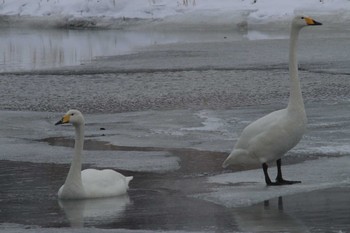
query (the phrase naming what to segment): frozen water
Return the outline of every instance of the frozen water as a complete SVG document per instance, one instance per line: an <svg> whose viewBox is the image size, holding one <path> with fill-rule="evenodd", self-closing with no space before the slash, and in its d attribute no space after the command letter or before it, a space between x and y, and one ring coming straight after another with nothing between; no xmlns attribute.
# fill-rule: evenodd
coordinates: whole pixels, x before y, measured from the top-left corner
<svg viewBox="0 0 350 233"><path fill-rule="evenodd" d="M267 112L272 111L271 107L266 106L257 112L254 107L230 110L215 111L211 110L201 110L197 111L189 110L153 111L107 114L86 114L86 140L92 140L104 142L106 146L111 145L145 148L149 151L121 151L90 149L85 151L85 163L107 168L111 164L119 169L138 171L162 171L179 169L179 159L169 154L166 149L159 152L159 148L182 148L229 152L242 129L250 122ZM60 146L52 147L40 139L59 137L67 137L73 140L74 134L72 127L54 126L55 122L61 117L62 113L21 112L1 111L1 130L1 142L0 146L2 153L2 159L21 161L53 163L71 163L72 149ZM289 156L294 156L298 158L306 157L339 156L346 155L348 147L346 142L349 135L349 125L346 120L346 114L347 104L331 105L319 105L307 106L310 125L309 129L302 141L295 149L288 153ZM100 128L106 129L101 132Z"/></svg>
<svg viewBox="0 0 350 233"><path fill-rule="evenodd" d="M277 186L267 187L264 181L263 173L261 169L219 175L209 178L207 182L225 184L224 187L215 188L212 192L203 194L195 195L197 197L229 207L237 207L248 206L256 204L266 200L281 196L285 196L302 192L309 192L315 190L323 189L340 186L350 186L350 176L348 172L348 169L350 165L350 158L348 156L340 158L327 158L304 162L303 164L284 166L283 168L285 178L293 180L302 180L302 184L289 186ZM270 168L272 171L274 168Z"/></svg>
<svg viewBox="0 0 350 233"><path fill-rule="evenodd" d="M55 127L54 122L60 119L60 115L56 113L18 112L7 112L1 111L1 134L0 141L1 159L5 160L20 161L24 161L38 163L70 163L73 155L73 150L65 147L54 147L50 146L46 143L39 140L40 139L51 137L67 136L74 137L73 127ZM96 166L105 167L113 166L118 169L138 171L156 171L161 172L178 169L178 158L170 155L166 152L150 151L152 152L128 151L121 151L117 152L111 151L100 151L84 151L85 164L91 164ZM108 137L101 137L101 140L108 140ZM92 132L95 138L97 130ZM87 127L88 134L90 127ZM91 135L85 135L88 137Z"/></svg>

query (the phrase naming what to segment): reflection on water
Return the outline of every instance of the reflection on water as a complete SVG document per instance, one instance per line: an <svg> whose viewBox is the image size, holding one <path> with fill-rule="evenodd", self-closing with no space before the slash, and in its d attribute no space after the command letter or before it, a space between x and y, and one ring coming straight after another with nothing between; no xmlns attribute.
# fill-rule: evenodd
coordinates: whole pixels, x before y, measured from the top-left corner
<svg viewBox="0 0 350 233"><path fill-rule="evenodd" d="M112 30L75 30L53 29L40 30L38 29L6 29L2 28L0 35L0 72L18 70L29 70L79 64L83 61L89 61L95 57L100 56L107 56L120 54L129 51L136 42L129 39L130 37L137 38L129 33L122 33Z"/></svg>
<svg viewBox="0 0 350 233"><path fill-rule="evenodd" d="M126 195L111 198L78 200L59 200L59 205L64 211L72 227L84 227L84 223L91 225L98 223L101 224L106 224L114 222L118 219L122 217L124 212L126 208L130 203L130 198Z"/></svg>
<svg viewBox="0 0 350 233"><path fill-rule="evenodd" d="M253 206L248 208L239 208L234 210L234 217L240 230L246 232L299 232L310 232L306 226L298 219L295 218L284 212L283 200L282 196L278 198L277 206L273 205L269 202L273 201L267 200L262 203Z"/></svg>
<svg viewBox="0 0 350 233"><path fill-rule="evenodd" d="M119 55L131 52L135 49L151 45L180 42L207 41L214 41L228 39L227 34L208 32L201 33L195 32L187 32L183 33L175 32L127 31L115 30L80 30L58 29L47 29L43 30L39 29L9 28L1 28L0 39L0 72L8 72L22 70L31 70L65 66L72 66L87 62L100 56L110 56ZM243 38L241 34L231 34L230 38L235 40Z"/></svg>

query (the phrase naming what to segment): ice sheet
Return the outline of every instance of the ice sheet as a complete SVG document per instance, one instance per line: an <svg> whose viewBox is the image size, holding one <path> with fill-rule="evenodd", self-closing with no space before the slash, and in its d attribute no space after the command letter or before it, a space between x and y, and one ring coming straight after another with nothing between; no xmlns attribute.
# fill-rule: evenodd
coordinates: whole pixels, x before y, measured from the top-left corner
<svg viewBox="0 0 350 233"><path fill-rule="evenodd" d="M216 150L221 151L230 150L234 134L228 131L231 127L226 123L227 119L223 119L213 111L209 110L194 111L190 110L171 110L169 111L150 111L123 113L109 115L103 114L92 115L90 119L95 122L104 122L100 125L107 129L103 132L104 136L99 136L102 132L97 130L93 132L95 140L107 141L115 145L121 145L143 147L174 148L193 148L203 150ZM98 123L92 123L92 126Z"/></svg>
<svg viewBox="0 0 350 233"><path fill-rule="evenodd" d="M17 112L5 111L1 111L0 126L0 159L4 160L19 161L23 161L37 163L55 163L66 164L71 162L73 154L73 149L68 147L56 146L51 146L39 140L49 137L60 137L64 136L73 139L74 135L72 126L54 126L55 122L60 119L62 113ZM167 152L149 151L114 151L102 150L104 151L94 150L90 151L84 150L84 163L92 166L105 167L112 167L118 169L137 171L149 171L162 172L179 169L179 158L172 156ZM101 131L95 131L102 135ZM86 131L89 135L89 130Z"/></svg>
<svg viewBox="0 0 350 233"><path fill-rule="evenodd" d="M345 186L350 186L350 174L349 170L350 162L350 158L347 156L338 158L324 158L305 162L301 164L291 165L282 167L285 179L296 180L302 180L301 184L286 186L277 186L267 187L264 180L262 169L223 174L208 178L209 183L221 184L219 187L215 188L209 193L194 195L196 197L228 207L237 207L248 206L262 202L276 197L289 195L334 187ZM275 167L270 167L269 171L272 178L276 175Z"/></svg>
<svg viewBox="0 0 350 233"><path fill-rule="evenodd" d="M110 114L85 114L86 124L86 139L114 145L131 147L126 151L101 150L95 149L84 151L85 163L103 167L113 164L116 168L137 171L160 171L175 170L179 168L179 158L170 154L170 150L175 148L230 152L241 131L252 121L276 109L276 106L254 106L227 110L185 110L151 111L130 112ZM63 113L21 112L1 111L0 126L0 159L19 161L26 161L38 163L70 163L73 152L71 148L59 146L51 146L41 140L47 138L62 137L73 141L74 135L72 126L54 126L55 122L60 119ZM333 105L315 104L307 108L309 120L308 129L300 143L285 155L303 159L307 158L332 157L348 155L348 139L350 135L350 126L346 120L348 106L345 102Z"/></svg>
<svg viewBox="0 0 350 233"><path fill-rule="evenodd" d="M170 155L166 152L149 152L127 151L101 151L95 150L93 151L84 151L83 155L84 157L84 164L89 164L88 167L111 167L116 169L129 170L129 171L160 172L175 170L179 168L179 158ZM19 161L38 163L48 163L67 164L71 163L73 154L74 153L72 148L60 147L56 146L54 147L50 146L45 143L33 143L14 141L10 142L1 140L0 151L1 149L1 154L0 159L4 160Z"/></svg>

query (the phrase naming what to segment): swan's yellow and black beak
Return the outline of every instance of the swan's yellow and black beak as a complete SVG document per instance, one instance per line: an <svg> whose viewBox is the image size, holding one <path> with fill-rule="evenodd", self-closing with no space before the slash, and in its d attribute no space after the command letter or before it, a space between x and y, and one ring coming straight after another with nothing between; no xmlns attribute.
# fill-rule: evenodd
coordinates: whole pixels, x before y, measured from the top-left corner
<svg viewBox="0 0 350 233"><path fill-rule="evenodd" d="M313 26L322 25L322 23L316 21L309 17L304 17L304 19L307 24L308 25Z"/></svg>
<svg viewBox="0 0 350 233"><path fill-rule="evenodd" d="M56 125L65 124L65 123L69 123L70 119L70 116L68 115L64 115L61 120L54 124Z"/></svg>

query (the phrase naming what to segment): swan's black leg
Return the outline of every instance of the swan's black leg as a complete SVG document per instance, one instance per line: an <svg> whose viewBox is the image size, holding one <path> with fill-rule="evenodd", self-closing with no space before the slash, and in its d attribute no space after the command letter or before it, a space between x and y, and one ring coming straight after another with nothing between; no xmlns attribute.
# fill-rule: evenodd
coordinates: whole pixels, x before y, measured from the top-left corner
<svg viewBox="0 0 350 233"><path fill-rule="evenodd" d="M272 183L271 180L268 174L268 165L265 163L263 163L262 166L265 178L265 181L267 185L273 185L273 181Z"/></svg>
<svg viewBox="0 0 350 233"><path fill-rule="evenodd" d="M282 177L281 164L282 166L281 162L281 159L278 159L276 162L277 166L277 170L276 185L289 185L299 183L301 183L301 181L292 181L284 180Z"/></svg>
<svg viewBox="0 0 350 233"><path fill-rule="evenodd" d="M267 163L263 163L262 166L264 173L265 179L265 183L266 181L267 186L286 185L296 184L297 183L301 183L301 181L291 181L285 180L282 178L281 163L281 159L280 159L276 161L277 165L277 173L276 182L272 182L268 174L268 167Z"/></svg>

